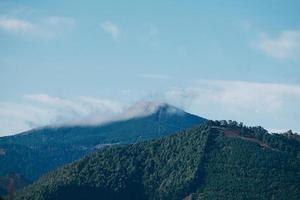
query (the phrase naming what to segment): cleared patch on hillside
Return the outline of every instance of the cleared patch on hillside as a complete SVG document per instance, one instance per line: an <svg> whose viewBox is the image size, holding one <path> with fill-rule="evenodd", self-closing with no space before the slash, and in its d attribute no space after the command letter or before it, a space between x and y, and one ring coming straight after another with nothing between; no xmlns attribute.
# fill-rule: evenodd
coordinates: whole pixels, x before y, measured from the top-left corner
<svg viewBox="0 0 300 200"><path fill-rule="evenodd" d="M261 147L270 149L275 150L277 150L273 148L269 145L253 137L253 138L242 136L239 131L230 129L227 129L223 127L216 126L212 126L212 128L214 128L218 130L224 134L224 136L229 137L239 138L240 139L249 141L259 144Z"/></svg>
<svg viewBox="0 0 300 200"><path fill-rule="evenodd" d="M259 139L246 137L240 135L239 131L231 130L225 130L224 133L225 136L228 137L234 137L249 141L254 142L258 144L262 147L264 148L268 148L274 150L276 149L274 149L267 144L262 142L263 141L257 140Z"/></svg>

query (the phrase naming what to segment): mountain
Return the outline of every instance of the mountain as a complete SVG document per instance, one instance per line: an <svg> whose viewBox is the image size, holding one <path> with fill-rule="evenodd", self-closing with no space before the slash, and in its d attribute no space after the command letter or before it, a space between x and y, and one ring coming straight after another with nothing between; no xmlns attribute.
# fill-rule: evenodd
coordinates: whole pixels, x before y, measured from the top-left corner
<svg viewBox="0 0 300 200"><path fill-rule="evenodd" d="M8 192L8 193L12 195L14 191L14 190L18 190L18 189L22 188L31 183L31 182L21 175L19 174L9 174L6 176L0 177L0 194L4 194Z"/></svg>
<svg viewBox="0 0 300 200"><path fill-rule="evenodd" d="M147 103L139 104L128 109L128 112L113 122L101 125L88 126L84 125L78 126L46 127L32 130L19 134L0 138L0 176L5 176L11 172L23 175L27 179L32 181L35 180L45 173L57 167L75 160L100 148L117 144L122 145L133 143L140 141L162 137L206 121L206 119L190 114L173 106L166 104L159 104L148 102Z"/></svg>
<svg viewBox="0 0 300 200"><path fill-rule="evenodd" d="M209 121L203 124L170 136L164 137L160 139L136 143L131 145L106 147L75 162L62 167L45 175L36 182L18 193L15 198L25 200L34 199L38 200L87 199L173 199L183 199L187 200L198 199L263 199L283 199L296 200L300 199L300 142L293 137L277 134L270 134L261 127L247 127L235 122L217 121Z"/></svg>

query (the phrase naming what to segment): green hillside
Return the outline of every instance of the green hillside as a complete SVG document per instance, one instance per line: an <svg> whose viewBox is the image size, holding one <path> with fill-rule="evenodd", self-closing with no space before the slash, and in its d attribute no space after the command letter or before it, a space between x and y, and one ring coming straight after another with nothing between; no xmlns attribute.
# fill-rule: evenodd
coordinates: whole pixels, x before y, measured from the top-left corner
<svg viewBox="0 0 300 200"><path fill-rule="evenodd" d="M210 121L204 124L158 140L142 142L122 147L118 146L112 147L106 147L80 160L51 172L17 194L15 199L129 199L237 199L300 199L300 145L297 135L291 134L282 135L269 133L261 127L246 127L235 122L226 123Z"/></svg>
<svg viewBox="0 0 300 200"><path fill-rule="evenodd" d="M0 176L6 176L11 173L16 173L22 175L27 179L33 181L45 173L62 165L78 159L98 149L116 144L123 145L160 137L174 133L174 132L188 128L205 121L205 119L185 112L179 109L163 103L154 113L146 116L133 118L126 120L114 122L105 125L97 126L84 126L48 127L33 130L12 136L4 137L0 137Z"/></svg>

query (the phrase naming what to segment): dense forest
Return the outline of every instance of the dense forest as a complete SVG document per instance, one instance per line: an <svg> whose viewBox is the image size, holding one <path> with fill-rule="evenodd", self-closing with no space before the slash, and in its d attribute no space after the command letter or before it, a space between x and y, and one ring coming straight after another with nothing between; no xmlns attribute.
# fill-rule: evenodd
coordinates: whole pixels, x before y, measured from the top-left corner
<svg viewBox="0 0 300 200"><path fill-rule="evenodd" d="M54 127L47 127L36 129L16 135L4 137L0 137L0 181L12 173L18 174L28 180L32 182L47 172L65 164L81 158L81 157L104 147L117 144L122 145L128 144L169 135L177 131L185 129L197 124L204 122L206 119L187 113L179 109L167 104L163 104L153 113L146 116L133 118L128 120L118 121L103 125L95 126L76 126ZM0 195L5 193L5 190L0 190Z"/></svg>
<svg viewBox="0 0 300 200"><path fill-rule="evenodd" d="M34 183L16 194L16 199L39 199L43 200L58 199L163 199L270 199L300 199L300 148L299 137L291 132L284 134L270 134L261 127L247 127L232 121L209 121L204 124L195 127L161 139L136 143L124 146L116 146L106 147L75 162L64 166L44 176Z"/></svg>

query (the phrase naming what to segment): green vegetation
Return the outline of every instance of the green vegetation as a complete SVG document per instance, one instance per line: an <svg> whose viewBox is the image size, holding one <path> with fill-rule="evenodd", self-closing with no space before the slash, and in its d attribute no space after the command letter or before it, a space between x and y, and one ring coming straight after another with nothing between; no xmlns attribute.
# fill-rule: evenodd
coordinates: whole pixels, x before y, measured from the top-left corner
<svg viewBox="0 0 300 200"><path fill-rule="evenodd" d="M183 112L177 113L168 113L169 106L165 105L154 113L148 116L122 121L112 123L101 126L83 126L61 127L57 128L49 127L33 130L13 136L4 137L0 138L0 176L5 176L11 172L23 175L27 179L34 181L42 175L49 171L54 169L64 164L69 163L82 157L98 149L115 144L128 144L169 135L177 131L187 128L205 121L203 118Z"/></svg>
<svg viewBox="0 0 300 200"><path fill-rule="evenodd" d="M30 184L30 180L29 182L26 178L19 174L10 174L6 176L0 176L0 193L4 194L8 192L11 195L13 195L14 191L20 188L22 188L27 185Z"/></svg>
<svg viewBox="0 0 300 200"><path fill-rule="evenodd" d="M300 144L293 133L281 135L275 134L269 134L262 127L246 127L235 122L226 123L210 121L204 124L171 136L157 140L142 142L122 147L118 146L106 147L80 160L62 167L46 175L30 186L21 191L16 195L16 199L39 199L43 200L52 199L182 199L288 199L300 199Z"/></svg>

